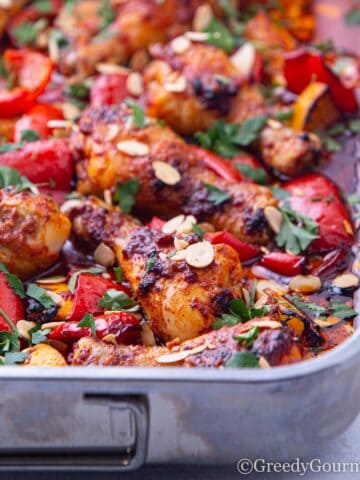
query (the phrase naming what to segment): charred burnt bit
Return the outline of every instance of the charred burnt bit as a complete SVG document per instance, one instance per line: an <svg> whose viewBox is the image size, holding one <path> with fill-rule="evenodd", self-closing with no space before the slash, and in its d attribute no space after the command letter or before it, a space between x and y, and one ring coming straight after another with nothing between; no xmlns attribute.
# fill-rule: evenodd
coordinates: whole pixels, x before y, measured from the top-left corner
<svg viewBox="0 0 360 480"><path fill-rule="evenodd" d="M232 98L237 95L239 88L238 84L230 81L228 82L223 82L218 80L214 80L206 84L198 77L192 80L192 85L195 95L199 98L205 109L217 111L220 115L227 115L230 110Z"/></svg>
<svg viewBox="0 0 360 480"><path fill-rule="evenodd" d="M42 305L36 300L32 298L26 298L26 315L27 319L33 321L38 324L46 323L53 320L56 315L58 308L56 304L48 308L46 308Z"/></svg>

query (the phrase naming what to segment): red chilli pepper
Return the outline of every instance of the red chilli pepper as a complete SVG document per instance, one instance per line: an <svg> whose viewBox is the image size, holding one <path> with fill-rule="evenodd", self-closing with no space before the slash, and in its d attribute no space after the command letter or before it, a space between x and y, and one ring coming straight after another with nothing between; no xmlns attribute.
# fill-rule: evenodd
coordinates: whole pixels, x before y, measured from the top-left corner
<svg viewBox="0 0 360 480"><path fill-rule="evenodd" d="M87 312L96 315L103 313L103 309L98 306L100 300L106 291L110 289L114 289L125 292L129 295L129 290L119 284L103 278L104 277L83 273L78 276L74 296L74 304L72 309L67 318L68 321L80 321Z"/></svg>
<svg viewBox="0 0 360 480"><path fill-rule="evenodd" d="M205 164L205 166L217 174L219 177L232 183L236 183L240 182L244 179L241 174L231 162L205 149L196 146L192 146L191 148L196 157Z"/></svg>
<svg viewBox="0 0 360 480"><path fill-rule="evenodd" d="M304 262L304 257L300 256L293 255L281 252L273 252L263 256L260 263L265 267L281 275L288 276L292 276L300 274L302 270L302 265Z"/></svg>
<svg viewBox="0 0 360 480"><path fill-rule="evenodd" d="M112 334L118 344L136 344L140 342L141 338L141 326L139 321L134 315L124 312L107 312L102 315L97 317L94 319L96 335L99 339L102 339L108 335ZM49 339L62 341L66 343L72 343L84 337L89 337L93 335L90 327L79 327L78 322L72 321L60 325L51 332L48 337Z"/></svg>
<svg viewBox="0 0 360 480"><path fill-rule="evenodd" d="M328 85L334 102L339 109L344 112L354 113L358 110L358 105L354 88L348 88L343 85L340 79L329 67L325 62L323 55L316 53L312 53L303 49L288 53L285 57L284 74L287 84L287 88L291 91L298 94L302 92L307 85L314 79Z"/></svg>
<svg viewBox="0 0 360 480"><path fill-rule="evenodd" d="M61 110L53 106L44 104L36 104L17 120L14 127L14 142L19 142L22 138L22 134L24 130L32 130L37 132L40 139L46 139L53 134L53 128L48 126L48 121L53 120L61 120L64 118Z"/></svg>
<svg viewBox="0 0 360 480"><path fill-rule="evenodd" d="M210 233L206 233L205 237L213 244L226 244L232 247L239 255L241 261L246 261L254 258L260 255L261 251L259 247L256 246L243 241L239 239L229 232L227 231L219 231L221 232Z"/></svg>
<svg viewBox="0 0 360 480"><path fill-rule="evenodd" d="M0 272L0 306L13 322L15 324L21 319L25 318L25 314L24 307L22 300L15 293L8 283L6 275L2 272ZM1 314L0 317L0 331L11 331L11 328Z"/></svg>
<svg viewBox="0 0 360 480"><path fill-rule="evenodd" d="M91 106L97 106L119 104L127 97L131 96L126 87L127 79L129 74L126 72L118 72L120 73L105 74L101 74L96 77L92 85L90 93L90 102Z"/></svg>

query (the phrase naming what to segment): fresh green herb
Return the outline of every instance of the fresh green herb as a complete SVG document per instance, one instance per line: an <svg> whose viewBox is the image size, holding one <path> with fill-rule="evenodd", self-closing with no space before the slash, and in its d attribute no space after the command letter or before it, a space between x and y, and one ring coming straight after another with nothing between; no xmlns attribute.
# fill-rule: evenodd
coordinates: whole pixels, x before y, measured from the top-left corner
<svg viewBox="0 0 360 480"><path fill-rule="evenodd" d="M0 331L0 354L3 355L3 354L12 350L13 345L14 341L13 333L3 330L4 331ZM16 345L18 345L18 338L16 335Z"/></svg>
<svg viewBox="0 0 360 480"><path fill-rule="evenodd" d="M330 51L334 51L335 49L335 47L332 39L329 38L323 41L319 42L318 42L312 45L312 47L318 50L323 53L326 53Z"/></svg>
<svg viewBox="0 0 360 480"><path fill-rule="evenodd" d="M341 319L346 319L351 318L357 315L357 312L341 301L335 300L331 300L328 308L329 310L332 315Z"/></svg>
<svg viewBox="0 0 360 480"><path fill-rule="evenodd" d="M11 186L16 186L12 193L18 193L24 190L30 190L33 194L37 195L39 192L37 187L25 177L21 176L19 172L12 168L4 166L0 166L0 188L5 188Z"/></svg>
<svg viewBox="0 0 360 480"><path fill-rule="evenodd" d="M285 247L286 250L296 255L304 251L314 239L318 238L318 223L310 218L291 209L288 204L284 204L280 209L283 216L283 220L280 232L275 239L277 246L281 247Z"/></svg>
<svg viewBox="0 0 360 480"><path fill-rule="evenodd" d="M197 224L193 223L192 226L193 231L201 238L205 237L204 236L204 232Z"/></svg>
<svg viewBox="0 0 360 480"><path fill-rule="evenodd" d="M124 278L123 270L121 266L118 266L113 268L114 273L115 273L116 280L120 285L123 282Z"/></svg>
<svg viewBox="0 0 360 480"><path fill-rule="evenodd" d="M235 166L245 178L247 178L253 180L257 183L262 185L266 184L267 178L266 171L262 168L256 168L250 165L237 162L234 163Z"/></svg>
<svg viewBox="0 0 360 480"><path fill-rule="evenodd" d="M46 19L40 19L33 23L26 21L13 28L12 33L16 40L19 45L30 45L35 43L38 37L39 33L47 27L48 23Z"/></svg>
<svg viewBox="0 0 360 480"><path fill-rule="evenodd" d="M212 202L215 206L218 206L226 202L231 199L231 195L229 193L222 190L218 188L213 185L208 184L204 184L204 187L210 192L208 196L208 200Z"/></svg>
<svg viewBox="0 0 360 480"><path fill-rule="evenodd" d="M132 115L135 127L137 128L141 128L145 126L148 122L146 118L144 109L139 105L139 103L132 99L128 99L127 98L126 103L132 110Z"/></svg>
<svg viewBox="0 0 360 480"><path fill-rule="evenodd" d="M326 203L332 203L334 201L334 197L331 193L328 197L324 198L323 199L320 195L316 195L310 198L311 201L313 202L317 202L322 201Z"/></svg>
<svg viewBox="0 0 360 480"><path fill-rule="evenodd" d="M69 45L70 43L69 41L60 30L53 29L50 34L50 38L55 42L60 49L65 47Z"/></svg>
<svg viewBox="0 0 360 480"><path fill-rule="evenodd" d="M277 200L284 200L289 197L289 193L284 189L275 185L271 186L273 187L270 187L272 192L274 196Z"/></svg>
<svg viewBox="0 0 360 480"><path fill-rule="evenodd" d="M98 11L98 12L101 16L101 21L100 23L101 29L104 29L110 25L115 19L115 14L114 10L111 5L110 0L102 0L101 5Z"/></svg>
<svg viewBox="0 0 360 480"><path fill-rule="evenodd" d="M3 57L0 57L0 77L4 77L6 78L9 74L9 73L6 68L5 65Z"/></svg>
<svg viewBox="0 0 360 480"><path fill-rule="evenodd" d="M360 119L350 119L348 123L350 130L354 133L359 133L360 131Z"/></svg>
<svg viewBox="0 0 360 480"><path fill-rule="evenodd" d="M77 99L84 100L88 99L90 91L90 87L85 83L73 83L65 88L65 94L68 96L73 97Z"/></svg>
<svg viewBox="0 0 360 480"><path fill-rule="evenodd" d="M23 143L21 142L17 142L19 143L7 143L0 145L0 153L4 153L16 151L23 147Z"/></svg>
<svg viewBox="0 0 360 480"><path fill-rule="evenodd" d="M31 283L28 287L26 292L27 296L28 296L36 300L46 309L50 308L56 305L55 303L49 295L47 291L33 283Z"/></svg>
<svg viewBox="0 0 360 480"><path fill-rule="evenodd" d="M152 270L151 269L155 264L157 260L157 255L150 255L147 259L145 267L146 271Z"/></svg>
<svg viewBox="0 0 360 480"><path fill-rule="evenodd" d="M237 16L237 11L234 7L231 1L232 0L219 0L220 5L224 11L227 18L232 19L236 18Z"/></svg>
<svg viewBox="0 0 360 480"><path fill-rule="evenodd" d="M94 317L94 315L90 313L86 313L77 325L79 327L86 328L90 328L92 335L95 339L97 336L96 331L96 327Z"/></svg>
<svg viewBox="0 0 360 480"><path fill-rule="evenodd" d="M11 330L10 332L4 332L6 331L1 332L1 353L10 352L16 352L19 350L18 333L16 327L10 318L4 310L0 307L0 314L4 319L9 326Z"/></svg>
<svg viewBox="0 0 360 480"><path fill-rule="evenodd" d="M21 141L26 142L31 142L36 141L40 139L40 137L37 131L30 129L26 129L21 131Z"/></svg>
<svg viewBox="0 0 360 480"><path fill-rule="evenodd" d="M125 292L114 289L108 289L104 294L100 300L99 307L103 308L106 310L119 311L134 312L138 311L140 307L136 303L135 301L128 296Z"/></svg>
<svg viewBox="0 0 360 480"><path fill-rule="evenodd" d="M289 297L290 302L297 308L305 313L312 315L314 315L317 317L326 314L327 309L324 307L320 305L310 302L304 301L303 298L298 295L294 295L294 296Z"/></svg>
<svg viewBox="0 0 360 480"><path fill-rule="evenodd" d="M234 142L238 145L243 146L247 146L251 143L256 139L258 134L266 124L267 118L265 115L260 115L251 118L240 125L236 134L234 138Z"/></svg>
<svg viewBox="0 0 360 480"><path fill-rule="evenodd" d="M51 331L51 329L42 329L40 325L37 325L28 331L31 338L31 344L36 345L40 343L47 341L47 337Z"/></svg>
<svg viewBox="0 0 360 480"><path fill-rule="evenodd" d="M314 303L305 301L299 296L293 296L289 299L298 309L316 317L324 317L330 315L332 315L338 318L343 319L351 318L357 315L356 311L341 301L339 300L331 300L328 306L324 306L318 305Z"/></svg>
<svg viewBox="0 0 360 480"><path fill-rule="evenodd" d="M234 326L239 323L243 323L256 317L263 317L270 309L266 306L259 308L255 308L253 303L253 299L251 300L251 304L249 308L246 305L243 300L239 299L233 299L230 303L229 313L223 314L219 317L215 321L212 326L214 329L218 329L224 326Z"/></svg>
<svg viewBox="0 0 360 480"><path fill-rule="evenodd" d="M14 274L10 273L4 264L0 263L0 271L4 273L6 277L8 283L16 295L18 295L20 298L24 299L26 295L25 292L22 281Z"/></svg>
<svg viewBox="0 0 360 480"><path fill-rule="evenodd" d="M342 150L342 146L340 142L337 141L328 134L324 133L320 133L318 134L321 140L323 147L329 152L338 152Z"/></svg>
<svg viewBox="0 0 360 480"><path fill-rule="evenodd" d="M221 84L228 85L230 82L230 78L223 75L218 74L213 77Z"/></svg>
<svg viewBox="0 0 360 480"><path fill-rule="evenodd" d="M236 45L236 40L232 34L222 23L215 19L212 19L203 31L208 34L207 43L208 43L229 53L233 51Z"/></svg>
<svg viewBox="0 0 360 480"><path fill-rule="evenodd" d="M77 281L79 276L83 273L94 275L102 273L104 273L105 269L101 267L91 267L89 268L81 269L73 273L68 283L68 285L70 292L74 293L75 291Z"/></svg>
<svg viewBox="0 0 360 480"><path fill-rule="evenodd" d="M230 358L225 364L224 366L227 368L255 368L259 367L259 362L255 354L254 354L250 352L238 352Z"/></svg>
<svg viewBox="0 0 360 480"><path fill-rule="evenodd" d="M135 202L135 197L139 190L139 186L140 184L138 179L132 179L123 183L118 183L116 191L114 197L118 203L121 209L125 213L129 213L131 210Z"/></svg>
<svg viewBox="0 0 360 480"><path fill-rule="evenodd" d="M259 327L257 326L242 335L233 337L239 344L244 345L247 349L251 348L260 331Z"/></svg>
<svg viewBox="0 0 360 480"><path fill-rule="evenodd" d="M351 26L355 26L360 24L360 9L359 7L355 7L346 12L345 17L345 21L347 25Z"/></svg>
<svg viewBox="0 0 360 480"><path fill-rule="evenodd" d="M277 120L281 122L284 122L289 120L293 117L293 113L294 113L292 109L290 109L286 110L273 113L273 117Z"/></svg>
<svg viewBox="0 0 360 480"><path fill-rule="evenodd" d="M7 352L4 357L3 364L6 365L10 365L19 364L24 362L28 356L28 353L24 352Z"/></svg>
<svg viewBox="0 0 360 480"><path fill-rule="evenodd" d="M38 10L43 13L51 13L52 11L52 5L50 1L51 0L36 0L36 1L32 3L32 6L36 8Z"/></svg>
<svg viewBox="0 0 360 480"><path fill-rule="evenodd" d="M357 194L349 194L351 195L347 195L347 197L346 197L349 204L352 206L356 205L360 203L360 196Z"/></svg>

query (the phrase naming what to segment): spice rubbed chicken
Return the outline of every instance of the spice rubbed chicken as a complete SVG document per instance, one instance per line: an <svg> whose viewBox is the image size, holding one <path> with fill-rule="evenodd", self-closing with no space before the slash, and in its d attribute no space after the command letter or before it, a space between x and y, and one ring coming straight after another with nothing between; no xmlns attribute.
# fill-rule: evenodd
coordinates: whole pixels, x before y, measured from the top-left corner
<svg viewBox="0 0 360 480"><path fill-rule="evenodd" d="M357 195L344 193L323 171L340 171L341 156L330 155L343 148L336 136L346 133L349 138L359 131L356 90L359 85L359 62L355 54L316 44L310 2L300 2L295 12L286 0L260 8L254 2L222 1L88 0L76 2L51 1L45 11L38 2L18 2L11 7L0 6L0 32L3 49L0 65L0 363L35 366L98 365L154 367L269 368L310 359L335 347L353 334L353 294L358 286L358 266L352 255L357 225ZM354 191L349 182L346 193Z"/></svg>

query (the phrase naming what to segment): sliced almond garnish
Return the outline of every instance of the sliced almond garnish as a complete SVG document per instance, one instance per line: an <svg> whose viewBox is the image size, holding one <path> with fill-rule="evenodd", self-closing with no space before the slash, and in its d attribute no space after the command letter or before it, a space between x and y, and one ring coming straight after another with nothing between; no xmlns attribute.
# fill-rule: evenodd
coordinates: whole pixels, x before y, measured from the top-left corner
<svg viewBox="0 0 360 480"><path fill-rule="evenodd" d="M109 189L105 189L103 194L104 196L104 200L107 205L111 207L113 203L112 202L112 198L111 191Z"/></svg>
<svg viewBox="0 0 360 480"><path fill-rule="evenodd" d="M155 337L153 332L147 322L143 322L141 326L142 327L141 336L141 342L143 345L150 346L154 346L156 343Z"/></svg>
<svg viewBox="0 0 360 480"><path fill-rule="evenodd" d="M255 48L252 43L247 42L241 46L230 58L231 61L235 67L239 70L242 75L246 77L250 76L251 72L252 72L256 56L256 52Z"/></svg>
<svg viewBox="0 0 360 480"><path fill-rule="evenodd" d="M264 210L264 215L271 229L277 234L280 232L283 221L283 216L281 212L275 207L271 206L267 206Z"/></svg>
<svg viewBox="0 0 360 480"><path fill-rule="evenodd" d="M265 294L264 290L268 289L272 290L281 295L284 295L287 291L285 287L279 284L273 280L259 280L256 285L256 289L257 297L259 298Z"/></svg>
<svg viewBox="0 0 360 480"><path fill-rule="evenodd" d="M262 368L271 368L271 366L268 361L267 361L265 357L261 356L260 356L258 360L259 366Z"/></svg>
<svg viewBox="0 0 360 480"><path fill-rule="evenodd" d="M346 323L343 325L348 334L351 335L354 333L354 328L350 325L347 323Z"/></svg>
<svg viewBox="0 0 360 480"><path fill-rule="evenodd" d="M134 140L124 140L126 141L121 141L117 143L117 149L121 152L126 154L130 156L143 156L149 154L150 150L148 145L144 143Z"/></svg>
<svg viewBox="0 0 360 480"><path fill-rule="evenodd" d="M46 290L46 292L47 296L51 298L56 305L60 306L64 304L64 299L58 294L50 290Z"/></svg>
<svg viewBox="0 0 360 480"><path fill-rule="evenodd" d="M61 212L67 215L75 208L81 208L85 203L86 202L82 199L72 199L65 201L60 208Z"/></svg>
<svg viewBox="0 0 360 480"><path fill-rule="evenodd" d="M64 276L58 275L59 276L55 276L38 279L35 281L39 284L49 284L49 285L53 284L57 284L61 283L66 282L67 278L68 277Z"/></svg>
<svg viewBox="0 0 360 480"><path fill-rule="evenodd" d="M338 317L330 316L325 320L323 320L319 318L315 318L314 321L314 323L321 327L325 328L328 327L335 325L341 321Z"/></svg>
<svg viewBox="0 0 360 480"><path fill-rule="evenodd" d="M64 120L54 119L52 120L48 120L47 122L47 126L50 128L65 128L65 129L69 128L69 129L73 126L73 122L69 120Z"/></svg>
<svg viewBox="0 0 360 480"><path fill-rule="evenodd" d="M189 244L190 243L181 238L177 237L175 237L174 240L174 246L176 250L182 250L186 248Z"/></svg>
<svg viewBox="0 0 360 480"><path fill-rule="evenodd" d="M134 96L140 96L143 92L143 82L141 74L137 72L132 72L127 78L126 83L126 87L129 93Z"/></svg>
<svg viewBox="0 0 360 480"><path fill-rule="evenodd" d="M251 322L250 329L257 326L260 328L265 328L276 329L281 328L282 324L280 322L271 320L257 320Z"/></svg>
<svg viewBox="0 0 360 480"><path fill-rule="evenodd" d="M171 256L171 260L176 261L182 261L186 259L186 249L182 250L179 250L179 251L174 254L176 255Z"/></svg>
<svg viewBox="0 0 360 480"><path fill-rule="evenodd" d="M41 325L41 329L46 330L44 329L48 329L52 330L66 323L65 321L56 321L52 322L48 322Z"/></svg>
<svg viewBox="0 0 360 480"><path fill-rule="evenodd" d="M163 364L170 363L176 363L185 359L190 356L195 354L200 353L206 349L207 349L207 345L201 345L188 350L182 350L175 352L163 355L157 358L156 361Z"/></svg>
<svg viewBox="0 0 360 480"><path fill-rule="evenodd" d="M212 19L214 15L211 6L208 4L203 4L198 7L195 12L193 20L193 29L197 32L202 32L208 25Z"/></svg>
<svg viewBox="0 0 360 480"><path fill-rule="evenodd" d="M344 219L346 220L343 220L343 224L346 232L350 235L353 235L354 233L353 228L351 224L348 220Z"/></svg>
<svg viewBox="0 0 360 480"><path fill-rule="evenodd" d="M113 333L112 333L105 335L102 339L105 343L109 343L115 345L117 344L116 337Z"/></svg>
<svg viewBox="0 0 360 480"><path fill-rule="evenodd" d="M188 31L185 33L186 39L187 37L190 41L197 42L206 42L209 36L206 32L196 31Z"/></svg>
<svg viewBox="0 0 360 480"><path fill-rule="evenodd" d="M114 139L119 134L120 130L120 129L119 125L115 124L108 124L106 128L107 128L107 133L106 131L105 139L106 141L110 141Z"/></svg>
<svg viewBox="0 0 360 480"><path fill-rule="evenodd" d="M281 129L283 126L283 125L280 121L269 118L267 121L267 125L271 128L277 130Z"/></svg>
<svg viewBox="0 0 360 480"><path fill-rule="evenodd" d="M179 172L174 167L167 163L160 161L156 161L152 163L152 165L156 178L157 178L164 183L168 185L172 186L176 184L181 180L181 176Z"/></svg>
<svg viewBox="0 0 360 480"><path fill-rule="evenodd" d="M185 77L181 75L179 76L173 80L171 79L165 83L164 87L166 91L176 93L180 93L186 91L187 87L187 82Z"/></svg>
<svg viewBox="0 0 360 480"><path fill-rule="evenodd" d="M185 259L188 264L196 268L205 268L213 262L215 255L214 247L210 242L206 241L201 241L203 242L198 242L187 247L186 251L186 255Z"/></svg>
<svg viewBox="0 0 360 480"><path fill-rule="evenodd" d="M344 289L357 287L359 283L359 279L355 274L351 273L347 273L338 276L332 280L332 285L340 289Z"/></svg>
<svg viewBox="0 0 360 480"><path fill-rule="evenodd" d="M128 73L130 70L127 68L120 65L115 64L111 63L98 63L97 62L96 67L97 72L104 74L124 73Z"/></svg>
<svg viewBox="0 0 360 480"><path fill-rule="evenodd" d="M68 102L65 102L61 104L61 108L64 116L66 120L74 120L78 117L79 117L81 113L79 108L76 106Z"/></svg>
<svg viewBox="0 0 360 480"><path fill-rule="evenodd" d="M291 279L288 285L290 290L305 293L312 293L318 291L321 287L321 281L319 277L312 275L297 275Z"/></svg>
<svg viewBox="0 0 360 480"><path fill-rule="evenodd" d="M102 242L97 246L97 247L94 252L94 258L95 262L106 267L108 267L112 266L115 262L115 255L113 251L109 246Z"/></svg>
<svg viewBox="0 0 360 480"><path fill-rule="evenodd" d="M187 216L186 216L184 220L177 228L177 233L182 234L187 234L193 231L193 225L197 223L197 221L195 217L191 215Z"/></svg>
<svg viewBox="0 0 360 480"><path fill-rule="evenodd" d="M184 222L185 216L186 215L179 215L175 217L174 217L165 223L162 227L162 232L166 234L171 234L175 233L179 225Z"/></svg>
<svg viewBox="0 0 360 480"><path fill-rule="evenodd" d="M184 53L187 49L189 49L191 45L191 41L187 38L184 36L179 36L172 40L170 44L173 51L178 54Z"/></svg>
<svg viewBox="0 0 360 480"><path fill-rule="evenodd" d="M31 321L23 320L19 320L16 325L16 326L19 336L24 338L31 341L31 337L29 331L36 326L36 323Z"/></svg>

